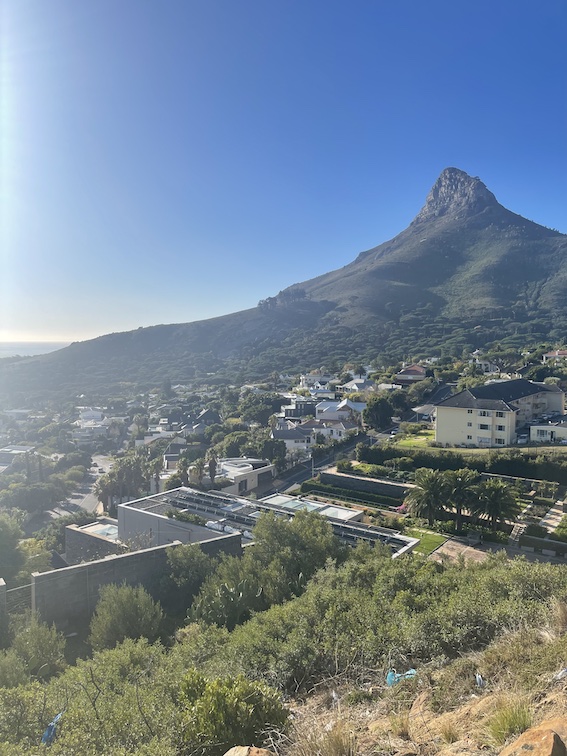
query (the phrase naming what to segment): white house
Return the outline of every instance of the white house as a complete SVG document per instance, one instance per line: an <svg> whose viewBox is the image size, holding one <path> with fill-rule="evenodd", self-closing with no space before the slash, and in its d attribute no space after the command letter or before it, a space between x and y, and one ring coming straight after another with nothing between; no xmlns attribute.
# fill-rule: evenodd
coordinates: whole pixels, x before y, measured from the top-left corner
<svg viewBox="0 0 567 756"><path fill-rule="evenodd" d="M515 443L518 429L545 413L564 413L564 392L554 384L536 383L523 379L508 381L494 382L464 390L438 403L436 407L435 440L440 443L448 445L463 445L485 447L504 446Z"/></svg>
<svg viewBox="0 0 567 756"><path fill-rule="evenodd" d="M549 362L560 363L567 360L567 350L563 349L557 349L547 353L542 356L542 362L545 364Z"/></svg>
<svg viewBox="0 0 567 756"><path fill-rule="evenodd" d="M325 421L332 420L357 420L361 415L367 405L365 402L354 402L349 399L344 399L341 401L324 401L319 403L316 407L316 419Z"/></svg>
<svg viewBox="0 0 567 756"><path fill-rule="evenodd" d="M223 488L223 493L240 494L242 495L248 492L253 491L259 487L270 483L276 475L276 467L268 460L249 458L241 458L224 458L218 460L217 465L216 478L224 478L232 481L232 485Z"/></svg>
<svg viewBox="0 0 567 756"><path fill-rule="evenodd" d="M567 418L563 417L556 421L549 421L531 425L529 433L529 439L531 443L567 443Z"/></svg>

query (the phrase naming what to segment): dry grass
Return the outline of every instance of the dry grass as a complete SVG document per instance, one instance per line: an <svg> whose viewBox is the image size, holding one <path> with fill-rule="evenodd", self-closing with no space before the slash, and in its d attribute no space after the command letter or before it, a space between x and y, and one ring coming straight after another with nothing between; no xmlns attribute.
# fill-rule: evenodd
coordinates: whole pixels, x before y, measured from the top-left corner
<svg viewBox="0 0 567 756"><path fill-rule="evenodd" d="M397 737L404 739L410 739L410 730L409 711L403 710L389 715L390 726L393 734Z"/></svg>
<svg viewBox="0 0 567 756"><path fill-rule="evenodd" d="M357 743L355 735L349 725L344 720L338 720L324 727L313 727L313 723L306 723L295 732L291 748L285 752L292 756L357 756Z"/></svg>
<svg viewBox="0 0 567 756"><path fill-rule="evenodd" d="M493 714L489 718L487 722L487 731L492 740L498 745L503 745L510 736L515 735L519 735L532 726L533 718L532 711L529 700L524 696L519 696L503 696L496 700L494 704Z"/></svg>
<svg viewBox="0 0 567 756"><path fill-rule="evenodd" d="M551 626L557 635L564 635L567 631L567 602L564 600L555 599L553 602L551 612Z"/></svg>
<svg viewBox="0 0 567 756"><path fill-rule="evenodd" d="M454 722L449 721L445 721L439 728L439 733L443 741L448 744L451 744L458 741L461 736L459 731Z"/></svg>

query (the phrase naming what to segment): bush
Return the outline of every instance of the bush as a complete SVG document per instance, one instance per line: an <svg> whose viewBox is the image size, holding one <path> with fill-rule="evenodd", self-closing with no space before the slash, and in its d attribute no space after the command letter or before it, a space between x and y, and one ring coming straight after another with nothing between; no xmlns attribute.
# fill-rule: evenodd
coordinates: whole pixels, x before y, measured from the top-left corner
<svg viewBox="0 0 567 756"><path fill-rule="evenodd" d="M525 535L532 536L540 538L546 538L548 534L547 528L543 526L535 524L528 524L524 532Z"/></svg>
<svg viewBox="0 0 567 756"><path fill-rule="evenodd" d="M287 724L288 714L277 692L263 683L247 681L243 676L220 678L209 681L196 670L189 670L181 685L181 704L185 706L183 729L184 748L181 753L220 756L235 744L264 744L267 734L271 731L283 732Z"/></svg>
<svg viewBox="0 0 567 756"><path fill-rule="evenodd" d="M42 678L46 678L62 670L65 666L64 652L66 644L64 636L56 630L54 625L50 627L41 621L36 614L26 615L21 625L21 619L13 626L14 639L12 643L12 649L23 662L27 673Z"/></svg>
<svg viewBox="0 0 567 756"><path fill-rule="evenodd" d="M142 586L132 587L125 585L120 586L114 585L107 585L100 590L98 603L91 624L89 641L94 650L112 648L127 638L135 639L145 637L152 643L159 635L163 615L160 604L153 601L148 592Z"/></svg>

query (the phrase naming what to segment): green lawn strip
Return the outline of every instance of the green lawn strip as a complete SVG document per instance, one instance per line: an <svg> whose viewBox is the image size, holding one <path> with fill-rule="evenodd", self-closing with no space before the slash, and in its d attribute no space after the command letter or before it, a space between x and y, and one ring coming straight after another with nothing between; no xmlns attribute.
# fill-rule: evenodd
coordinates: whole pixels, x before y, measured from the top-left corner
<svg viewBox="0 0 567 756"><path fill-rule="evenodd" d="M434 431L421 431L417 434L414 434L404 437L397 441L397 445L402 448L410 448L427 446L429 441L433 441L435 435Z"/></svg>
<svg viewBox="0 0 567 756"><path fill-rule="evenodd" d="M404 535L420 539L420 542L414 551L423 555L429 555L439 547L447 540L447 536L441 534L418 528L412 528L404 532Z"/></svg>

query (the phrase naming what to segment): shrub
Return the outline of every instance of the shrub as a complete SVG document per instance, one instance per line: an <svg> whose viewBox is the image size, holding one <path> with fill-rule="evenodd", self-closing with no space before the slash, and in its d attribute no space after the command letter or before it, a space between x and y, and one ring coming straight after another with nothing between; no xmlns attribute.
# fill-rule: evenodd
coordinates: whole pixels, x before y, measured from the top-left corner
<svg viewBox="0 0 567 756"><path fill-rule="evenodd" d="M208 756L222 756L232 745L242 743L263 745L268 733L274 730L280 732L286 728L288 714L277 692L263 683L247 681L243 676L220 678L209 681L196 670L189 670L181 684L181 702L185 709L183 736L185 747L181 752L188 754L202 754Z"/></svg>
<svg viewBox="0 0 567 756"><path fill-rule="evenodd" d="M13 629L14 637L12 644L12 649L23 661L27 672L38 677L46 678L62 670L65 666L64 652L66 644L64 636L56 630L54 625L50 627L41 621L37 615L32 614L25 617L23 625L18 623Z"/></svg>
<svg viewBox="0 0 567 756"><path fill-rule="evenodd" d="M547 528L543 526L535 524L528 524L524 532L525 535L532 536L540 538L545 538L548 534Z"/></svg>
<svg viewBox="0 0 567 756"><path fill-rule="evenodd" d="M145 637L152 643L159 635L163 615L160 604L153 601L148 592L142 586L132 587L125 585L120 586L114 585L105 586L100 590L98 603L90 625L91 632L89 641L94 650L112 648L127 638L135 639Z"/></svg>

